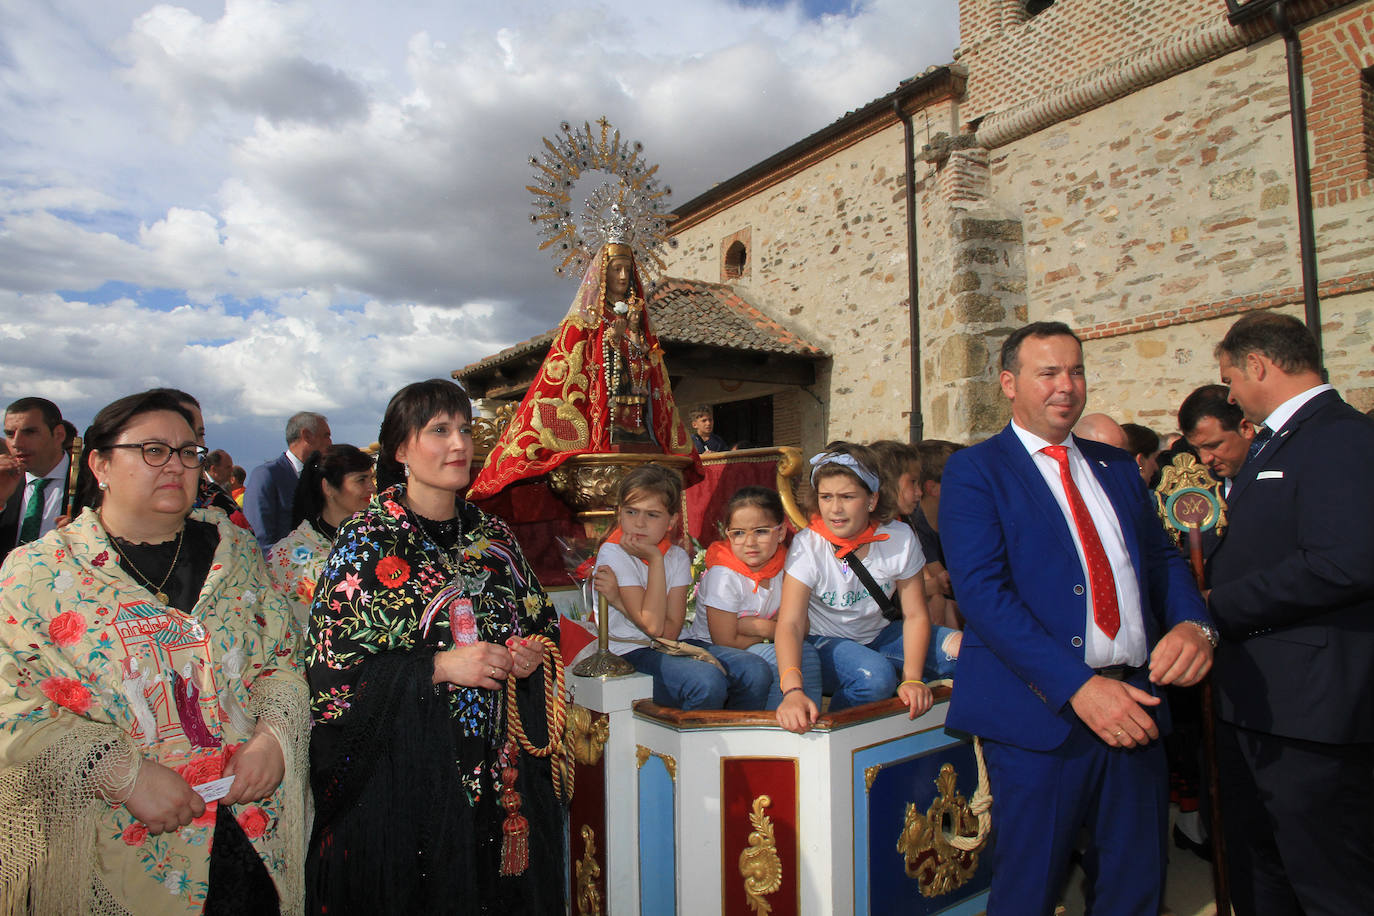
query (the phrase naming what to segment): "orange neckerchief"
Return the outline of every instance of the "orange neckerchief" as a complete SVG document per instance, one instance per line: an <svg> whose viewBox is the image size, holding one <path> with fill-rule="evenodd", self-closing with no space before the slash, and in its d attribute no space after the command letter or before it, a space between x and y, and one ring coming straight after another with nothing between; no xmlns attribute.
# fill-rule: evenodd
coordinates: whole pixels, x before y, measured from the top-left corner
<svg viewBox="0 0 1374 916"><path fill-rule="evenodd" d="M606 539L606 543L620 544L623 533L622 529L617 525ZM659 551L661 555L665 555L672 545L671 536L671 532L663 538L657 545ZM649 562L643 558L635 557L647 566Z"/></svg>
<svg viewBox="0 0 1374 916"><path fill-rule="evenodd" d="M757 592L762 580L773 578L782 572L787 551L780 546L769 560L759 570L752 569L735 555L727 542L718 540L714 542L708 547L705 558L705 567L724 566L749 579L754 583L753 591Z"/></svg>
<svg viewBox="0 0 1374 916"><path fill-rule="evenodd" d="M853 538L840 538L829 530L817 514L811 518L808 528L821 536L827 541L838 548L835 554L837 558L841 559L861 546L868 543L887 540L890 536L886 533L876 534L877 522L871 522L866 529Z"/></svg>

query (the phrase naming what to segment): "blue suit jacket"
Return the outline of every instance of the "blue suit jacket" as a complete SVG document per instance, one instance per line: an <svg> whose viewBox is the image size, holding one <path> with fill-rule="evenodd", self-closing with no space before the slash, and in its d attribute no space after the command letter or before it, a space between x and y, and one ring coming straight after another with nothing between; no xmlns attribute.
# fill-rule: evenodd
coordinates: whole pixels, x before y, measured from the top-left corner
<svg viewBox="0 0 1374 916"><path fill-rule="evenodd" d="M950 727L1031 750L1049 750L1061 745L1078 719L1069 704L1070 697L1093 675L1083 656L1088 584L1066 521L1048 485L1010 425L992 439L952 454L943 473L939 528L954 591L967 622L947 722ZM1171 627L1185 620L1209 620L1191 573L1156 517L1134 460L1125 452L1100 443L1074 438L1114 508L1139 582L1147 643L1151 647ZM1167 728L1167 713L1161 703L1157 719Z"/></svg>
<svg viewBox="0 0 1374 916"><path fill-rule="evenodd" d="M1215 673L1220 718L1244 727L1289 737L1331 743L1374 742L1374 424L1330 390L1310 399L1238 474L1228 499L1229 527L1209 562L1210 604L1225 640L1217 653Z"/></svg>
<svg viewBox="0 0 1374 916"><path fill-rule="evenodd" d="M291 513L298 476L287 455L283 453L275 459L257 467L249 475L246 481L243 505L244 514L253 530L264 553L277 541L291 532Z"/></svg>

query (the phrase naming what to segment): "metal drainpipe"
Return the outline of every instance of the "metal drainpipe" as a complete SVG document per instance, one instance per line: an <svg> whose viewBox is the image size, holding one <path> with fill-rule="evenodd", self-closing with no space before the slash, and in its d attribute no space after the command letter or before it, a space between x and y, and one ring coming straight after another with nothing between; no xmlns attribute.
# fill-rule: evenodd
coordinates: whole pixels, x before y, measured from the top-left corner
<svg viewBox="0 0 1374 916"><path fill-rule="evenodd" d="M919 305L919 288L914 156L914 130L912 120L902 114L900 100L893 100L893 110L903 126L905 159L907 246L908 268L909 328L911 361L909 442L919 443L925 437L922 408L922 377Z"/></svg>
<svg viewBox="0 0 1374 916"><path fill-rule="evenodd" d="M1298 34L1288 17L1286 0L1279 0L1270 12L1275 27L1285 42L1288 74L1300 243L1300 255L1305 307L1305 322L1316 343L1320 363L1325 363L1322 342L1320 301L1317 294L1318 284L1309 156L1307 136L1302 50Z"/></svg>

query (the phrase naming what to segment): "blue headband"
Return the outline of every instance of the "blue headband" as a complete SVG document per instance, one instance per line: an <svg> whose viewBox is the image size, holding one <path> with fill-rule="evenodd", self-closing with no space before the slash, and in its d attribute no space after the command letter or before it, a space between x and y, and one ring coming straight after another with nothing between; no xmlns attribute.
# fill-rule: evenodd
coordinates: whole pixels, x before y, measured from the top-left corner
<svg viewBox="0 0 1374 916"><path fill-rule="evenodd" d="M812 467L811 476L811 482L814 488L817 474L821 467L828 464L839 465L849 470L863 482L871 493L877 493L880 488L879 478L854 457L846 453L834 452L824 452L816 455L809 460Z"/></svg>

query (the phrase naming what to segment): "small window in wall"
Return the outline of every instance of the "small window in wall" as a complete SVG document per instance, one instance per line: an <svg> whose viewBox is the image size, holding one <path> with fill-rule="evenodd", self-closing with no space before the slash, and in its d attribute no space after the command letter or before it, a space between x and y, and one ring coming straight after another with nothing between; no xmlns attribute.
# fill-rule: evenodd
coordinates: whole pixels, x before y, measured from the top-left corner
<svg viewBox="0 0 1374 916"><path fill-rule="evenodd" d="M1361 76L1362 133L1364 146L1365 178L1374 178L1374 67L1363 69Z"/></svg>
<svg viewBox="0 0 1374 916"><path fill-rule="evenodd" d="M727 284L751 276L750 253L752 245L750 227L746 227L720 240L720 282Z"/></svg>
<svg viewBox="0 0 1374 916"><path fill-rule="evenodd" d="M724 275L727 280L737 279L745 275L748 259L748 251L742 241L734 240L725 252Z"/></svg>
<svg viewBox="0 0 1374 916"><path fill-rule="evenodd" d="M1055 0L1025 0L1025 8L1028 17L1032 17L1037 15L1054 4Z"/></svg>

